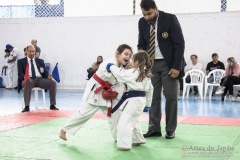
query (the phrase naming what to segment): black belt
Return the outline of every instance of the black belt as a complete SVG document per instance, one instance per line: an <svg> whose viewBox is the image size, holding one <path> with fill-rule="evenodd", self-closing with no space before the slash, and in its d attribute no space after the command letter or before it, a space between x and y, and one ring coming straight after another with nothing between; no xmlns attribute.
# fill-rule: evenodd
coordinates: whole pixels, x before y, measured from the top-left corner
<svg viewBox="0 0 240 160"><path fill-rule="evenodd" d="M165 59L163 59L154 59L154 61L161 61Z"/></svg>
<svg viewBox="0 0 240 160"><path fill-rule="evenodd" d="M126 99L134 97L145 97L146 95L145 91L128 91L130 92L125 92L118 103L116 105L111 111L111 113L114 113L121 105Z"/></svg>

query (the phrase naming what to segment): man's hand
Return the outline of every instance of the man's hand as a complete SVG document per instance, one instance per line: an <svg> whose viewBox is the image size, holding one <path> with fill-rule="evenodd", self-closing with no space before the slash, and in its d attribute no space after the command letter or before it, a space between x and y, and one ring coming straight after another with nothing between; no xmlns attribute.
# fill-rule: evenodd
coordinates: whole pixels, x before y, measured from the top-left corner
<svg viewBox="0 0 240 160"><path fill-rule="evenodd" d="M24 81L22 79L21 86L25 87L24 86Z"/></svg>
<svg viewBox="0 0 240 160"><path fill-rule="evenodd" d="M49 80L52 80L52 74L49 74L48 77Z"/></svg>
<svg viewBox="0 0 240 160"><path fill-rule="evenodd" d="M168 74L171 75L172 78L176 78L179 74L179 70L174 69L172 68L169 72Z"/></svg>

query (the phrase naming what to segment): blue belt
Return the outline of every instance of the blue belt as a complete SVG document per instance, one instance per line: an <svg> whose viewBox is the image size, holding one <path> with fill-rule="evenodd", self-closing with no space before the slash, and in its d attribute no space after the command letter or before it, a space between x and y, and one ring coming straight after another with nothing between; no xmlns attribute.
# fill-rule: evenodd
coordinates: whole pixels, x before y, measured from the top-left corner
<svg viewBox="0 0 240 160"><path fill-rule="evenodd" d="M5 65L2 69L2 75L6 76L7 65L6 67Z"/></svg>
<svg viewBox="0 0 240 160"><path fill-rule="evenodd" d="M116 105L111 111L111 113L114 113L121 105L126 99L134 97L145 97L146 95L145 91L128 91L130 92L125 92L118 103Z"/></svg>

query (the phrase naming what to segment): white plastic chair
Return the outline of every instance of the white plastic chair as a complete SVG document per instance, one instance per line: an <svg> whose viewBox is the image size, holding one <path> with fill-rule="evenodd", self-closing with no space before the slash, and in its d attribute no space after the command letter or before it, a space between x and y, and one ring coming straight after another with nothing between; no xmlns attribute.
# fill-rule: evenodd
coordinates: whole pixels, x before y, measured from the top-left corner
<svg viewBox="0 0 240 160"><path fill-rule="evenodd" d="M236 90L234 89L240 89L240 84L235 84L237 85L233 85L234 91Z"/></svg>
<svg viewBox="0 0 240 160"><path fill-rule="evenodd" d="M223 78L225 74L225 70L219 69L215 69L210 72L209 73L206 77L205 75L205 84L204 95L204 99L206 99L206 97L208 89L209 87L209 99L211 99L212 95L213 87L215 86L220 87L220 83L222 78ZM208 82L208 79L212 76L213 78L213 82Z"/></svg>
<svg viewBox="0 0 240 160"><path fill-rule="evenodd" d="M240 84L236 84L238 85L233 85L233 89L234 93L236 93L237 93L240 88ZM235 94L234 95L234 101L239 101L240 98L235 96L237 95Z"/></svg>
<svg viewBox="0 0 240 160"><path fill-rule="evenodd" d="M38 109L38 91L42 91L43 103L44 110L46 108L46 104L45 91L44 89L38 87L34 87L33 89L32 87L32 91L34 91L35 99L35 108ZM24 108L25 107L24 96L23 94L22 103L22 108Z"/></svg>
<svg viewBox="0 0 240 160"><path fill-rule="evenodd" d="M184 77L183 78L183 94L182 99L186 98L185 97L185 93L186 94L188 99L189 96L189 92L191 87L193 86L197 86L198 88L198 92L202 101L203 97L203 84L205 75L203 71L199 69L192 69L186 72ZM186 83L186 80L187 76L190 76L191 81L189 82L191 83Z"/></svg>

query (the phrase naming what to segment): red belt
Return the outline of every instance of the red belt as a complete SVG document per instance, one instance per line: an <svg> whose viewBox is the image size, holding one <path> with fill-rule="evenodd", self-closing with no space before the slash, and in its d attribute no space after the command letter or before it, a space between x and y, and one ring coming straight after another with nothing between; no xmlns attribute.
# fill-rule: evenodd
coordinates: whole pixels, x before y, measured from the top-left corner
<svg viewBox="0 0 240 160"><path fill-rule="evenodd" d="M102 79L95 74L94 73L93 77L101 86L97 88L94 92L97 93L101 90L104 89L110 89L112 85L107 81L102 80Z"/></svg>
<svg viewBox="0 0 240 160"><path fill-rule="evenodd" d="M102 79L95 74L94 73L93 77L101 86L97 88L94 92L95 94L99 92L100 90L105 89L110 89L112 85L107 81L102 80ZM111 117L112 104L112 99L111 101L111 107L107 109L109 110L108 111L107 116L110 117Z"/></svg>

